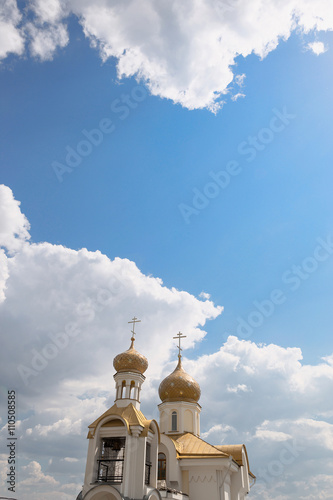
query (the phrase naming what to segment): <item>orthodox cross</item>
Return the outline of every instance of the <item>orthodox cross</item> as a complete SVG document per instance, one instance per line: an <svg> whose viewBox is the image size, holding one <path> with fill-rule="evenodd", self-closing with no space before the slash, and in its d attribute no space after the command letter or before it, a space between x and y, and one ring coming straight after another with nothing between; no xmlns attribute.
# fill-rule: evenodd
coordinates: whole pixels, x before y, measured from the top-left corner
<svg viewBox="0 0 333 500"><path fill-rule="evenodd" d="M139 322L141 322L141 320L140 320L135 317L134 316L132 320L127 323L129 323L133 324L133 330L131 330L131 332L133 335L131 340L134 341L135 339L135 324Z"/></svg>
<svg viewBox="0 0 333 500"><path fill-rule="evenodd" d="M172 337L175 339L179 339L178 345L179 353L178 355L180 358L182 349L181 346L181 340L182 338L186 338L185 334L184 336L180 331L177 335L178 336Z"/></svg>

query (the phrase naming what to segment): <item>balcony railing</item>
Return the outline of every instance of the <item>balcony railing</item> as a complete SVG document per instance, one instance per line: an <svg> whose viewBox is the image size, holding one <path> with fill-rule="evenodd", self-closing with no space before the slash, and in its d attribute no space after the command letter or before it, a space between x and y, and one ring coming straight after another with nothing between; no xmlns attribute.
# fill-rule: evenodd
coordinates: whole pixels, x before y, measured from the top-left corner
<svg viewBox="0 0 333 500"><path fill-rule="evenodd" d="M145 484L148 485L150 484L150 476L152 464L151 462L146 462L145 467Z"/></svg>
<svg viewBox="0 0 333 500"><path fill-rule="evenodd" d="M98 472L97 481L102 482L121 483L123 479L123 467L124 459L98 459Z"/></svg>

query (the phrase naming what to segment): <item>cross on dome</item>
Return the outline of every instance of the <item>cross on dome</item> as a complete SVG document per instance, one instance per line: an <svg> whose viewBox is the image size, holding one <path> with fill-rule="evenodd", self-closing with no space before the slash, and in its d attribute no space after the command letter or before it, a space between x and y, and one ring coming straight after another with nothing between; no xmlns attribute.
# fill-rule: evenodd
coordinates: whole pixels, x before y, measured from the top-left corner
<svg viewBox="0 0 333 500"><path fill-rule="evenodd" d="M188 336L183 335L179 330L179 334L178 332L177 336L173 337L175 339L179 338L178 345L179 352L178 356L180 359L181 355L181 350L182 352L181 344L181 340L182 338L186 338Z"/></svg>
<svg viewBox="0 0 333 500"><path fill-rule="evenodd" d="M138 319L134 316L131 321L127 322L133 324L133 330L131 330L132 336L131 340L132 342L132 346L133 346L135 339L135 324L139 322L141 322L142 321Z"/></svg>

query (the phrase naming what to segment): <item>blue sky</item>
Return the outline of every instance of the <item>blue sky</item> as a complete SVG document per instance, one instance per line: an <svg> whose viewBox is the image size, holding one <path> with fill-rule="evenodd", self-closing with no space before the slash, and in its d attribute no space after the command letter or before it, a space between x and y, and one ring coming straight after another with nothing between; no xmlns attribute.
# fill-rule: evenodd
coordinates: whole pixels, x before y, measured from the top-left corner
<svg viewBox="0 0 333 500"><path fill-rule="evenodd" d="M227 97L225 106L215 115L207 110L190 110L140 90L143 100L127 112L111 111L111 104L139 86L133 78L118 82L114 59L103 63L84 37L78 23L73 18L70 23L73 41L51 61L42 64L31 59L19 60L13 56L3 63L1 84L2 116L2 179L14 192L31 224L32 240L60 243L71 248L99 249L111 258L118 256L134 260L142 271L162 278L165 284L197 295L203 290L210 294L215 302L224 306L224 314L207 328L210 332L204 347L207 351L221 341L221 331L236 334L238 316L247 317L253 308L253 301L267 299L272 289L281 288L281 275L294 264L299 264L313 252L318 237L326 238L332 231L331 175L332 55L330 51L317 56L304 48L304 40L294 35L261 61L257 56L236 59L236 74L246 74L243 86L245 97L233 102ZM263 325L254 330L253 340L263 342L277 341L284 346L301 345L307 360L312 361L325 354L330 345L331 317L330 307L331 287L325 277L329 261L316 271ZM95 129L104 117L112 120L115 127L72 172L59 174L64 182L59 182L51 165L56 161L64 164L68 146L74 149L85 138L81 131ZM179 207L181 203L191 206L195 188L201 192L211 179L209 172L223 171L230 160L237 161L242 172L198 213L190 213L186 223ZM284 110L295 116L285 129L259 150L253 160L251 153L239 154L238 146L269 125L274 109ZM328 46L333 36L328 34L321 38Z"/></svg>
<svg viewBox="0 0 333 500"><path fill-rule="evenodd" d="M171 326L193 335L192 349L186 349L187 360L196 360L219 351L229 335L259 346L266 344L302 350L304 364L320 365L323 357L331 356L333 252L329 243L333 237L332 172L332 90L333 84L331 6L323 0L318 7L325 22L305 20L308 6L303 1L298 25L293 28L289 18L276 20L276 31L270 35L258 13L258 41L249 27L243 32L235 21L239 47L230 37L222 44L221 75L215 73L220 62L213 49L212 66L204 71L190 49L191 31L172 53L172 29L155 47L151 36L140 33L140 15L137 22L141 61L141 79L134 64L122 63L121 38L128 28L128 18L119 16L119 40L88 16L84 6L56 1L59 14L52 14L39 2L19 3L17 13L11 0L12 12L5 17L8 26L24 38L24 49L18 39L16 47L4 48L0 69L1 129L1 183L9 187L30 224L30 243L60 245L78 251L83 248L106 255L110 259L130 259L146 277L160 278L168 289L178 289L180 309L185 292L196 298L193 315L172 312ZM135 308L135 295L121 307L129 315L145 315L145 302L138 291L138 312ZM163 340L168 313L155 314L146 313ZM31 316L16 305L19 325ZM43 337L44 320L29 319ZM202 313L206 297L199 293L208 293L214 306ZM274 0L266 9L274 26ZM225 179L228 171L228 185L216 185L216 176ZM249 22L236 5L238 22ZM69 39L54 34L63 25ZM156 57L166 62L161 77ZM69 151L79 166L65 162ZM8 282L9 297L15 294L15 287ZM15 308L4 312L5 318L15 314ZM35 44L38 36L45 37L42 45ZM13 258L3 240L8 260ZM127 76L120 78L120 63ZM217 306L224 306L223 314L217 314ZM220 77L222 84L209 87ZM106 45L109 57L102 61ZM266 48L274 39L277 47ZM29 348L37 341L32 335ZM66 173L59 170L60 164L66 167ZM53 46L45 53L47 42Z"/></svg>

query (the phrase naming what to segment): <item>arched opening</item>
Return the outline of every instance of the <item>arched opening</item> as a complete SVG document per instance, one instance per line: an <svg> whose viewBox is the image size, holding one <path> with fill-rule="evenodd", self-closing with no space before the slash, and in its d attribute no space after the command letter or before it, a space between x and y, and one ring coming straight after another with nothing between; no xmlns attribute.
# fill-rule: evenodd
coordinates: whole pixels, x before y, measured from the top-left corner
<svg viewBox="0 0 333 500"><path fill-rule="evenodd" d="M165 454L160 452L159 454L158 452L158 480L166 480L166 456Z"/></svg>
<svg viewBox="0 0 333 500"><path fill-rule="evenodd" d="M99 486L95 487L86 494L85 499L86 500L120 500L123 498L117 490L113 487L109 485L101 485L103 486Z"/></svg>
<svg viewBox="0 0 333 500"><path fill-rule="evenodd" d="M122 381L121 392L121 398L124 398L125 396L126 385L126 381L124 381L126 380Z"/></svg>
<svg viewBox="0 0 333 500"><path fill-rule="evenodd" d="M176 411L173 411L171 417L171 430L173 431L177 431L178 421L177 423L178 418L177 418L178 416Z"/></svg>
<svg viewBox="0 0 333 500"><path fill-rule="evenodd" d="M97 478L98 482L122 483L123 479L123 471L126 437L117 437L111 438L101 438L100 454L97 459L98 467Z"/></svg>
<svg viewBox="0 0 333 500"><path fill-rule="evenodd" d="M135 399L135 382L133 381L131 381L130 387L129 398L131 399Z"/></svg>

